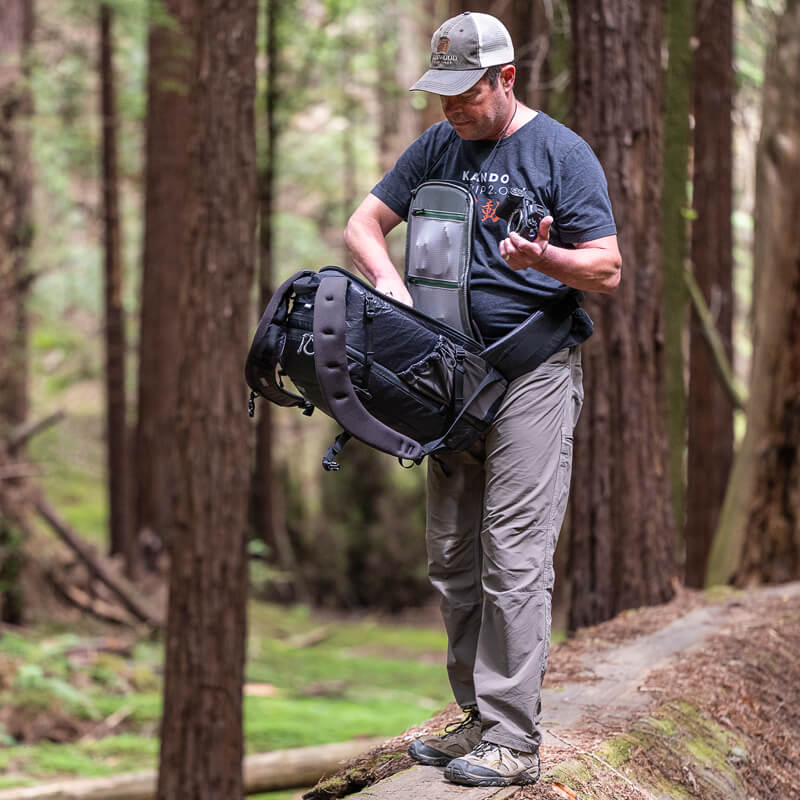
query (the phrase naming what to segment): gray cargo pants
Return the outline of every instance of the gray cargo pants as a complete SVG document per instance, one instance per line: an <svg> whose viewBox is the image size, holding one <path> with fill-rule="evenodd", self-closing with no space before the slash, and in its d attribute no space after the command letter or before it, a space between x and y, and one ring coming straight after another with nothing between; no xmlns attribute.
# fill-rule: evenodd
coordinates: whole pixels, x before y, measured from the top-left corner
<svg viewBox="0 0 800 800"><path fill-rule="evenodd" d="M441 596L441 607L448 638L448 673L456 701L463 706L477 703L481 715L484 739L528 753L540 745L541 687L549 652L552 589L554 582L553 555L567 504L571 469L573 432L583 401L582 376L579 348L561 350L535 370L512 381L493 424L482 441L468 452L444 455L428 464L427 543L430 581Z"/></svg>

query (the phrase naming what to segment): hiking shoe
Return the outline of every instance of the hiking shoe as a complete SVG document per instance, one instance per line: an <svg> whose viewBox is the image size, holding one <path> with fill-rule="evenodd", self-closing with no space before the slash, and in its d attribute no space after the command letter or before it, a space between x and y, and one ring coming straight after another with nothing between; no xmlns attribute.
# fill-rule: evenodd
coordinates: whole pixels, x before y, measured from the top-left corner
<svg viewBox="0 0 800 800"><path fill-rule="evenodd" d="M467 714L462 721L446 726L442 734L416 739L410 746L408 751L410 756L417 761L425 765L438 766L445 766L457 757L467 755L481 740L481 726L480 715L476 706L468 706L463 709Z"/></svg>
<svg viewBox="0 0 800 800"><path fill-rule="evenodd" d="M539 779L540 765L538 750L531 752L521 752L483 740L468 754L450 761L444 771L445 778L453 783L469 786L505 786L513 784L523 785L535 783Z"/></svg>

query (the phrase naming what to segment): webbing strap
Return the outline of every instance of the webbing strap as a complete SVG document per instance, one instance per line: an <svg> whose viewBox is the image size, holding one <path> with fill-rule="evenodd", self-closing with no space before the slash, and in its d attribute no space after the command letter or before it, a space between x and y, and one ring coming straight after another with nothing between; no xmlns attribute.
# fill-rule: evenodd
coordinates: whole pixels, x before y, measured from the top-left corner
<svg viewBox="0 0 800 800"><path fill-rule="evenodd" d="M464 363L465 353L464 348L456 345L455 355L456 363L454 375L454 381L453 394L454 398L453 409L456 415L460 415L462 409L464 404Z"/></svg>
<svg viewBox="0 0 800 800"><path fill-rule="evenodd" d="M365 408L356 395L349 373L345 346L347 277L343 275L327 275L322 278L316 294L313 325L315 349L315 366L319 387L331 414L345 430L357 433L358 437L368 445L397 457L415 460L422 458L423 448L419 443L390 428L375 417Z"/></svg>
<svg viewBox="0 0 800 800"><path fill-rule="evenodd" d="M335 459L352 436L347 432L343 430L336 438L323 457L322 462L323 468L327 471L338 471L341 467Z"/></svg>
<svg viewBox="0 0 800 800"><path fill-rule="evenodd" d="M448 439L464 415L485 390L497 383L501 383L505 384L505 380L501 373L495 368L491 368L482 379L469 398L464 402L462 407L443 436L426 444L423 448L423 455L430 455L440 450L448 447Z"/></svg>

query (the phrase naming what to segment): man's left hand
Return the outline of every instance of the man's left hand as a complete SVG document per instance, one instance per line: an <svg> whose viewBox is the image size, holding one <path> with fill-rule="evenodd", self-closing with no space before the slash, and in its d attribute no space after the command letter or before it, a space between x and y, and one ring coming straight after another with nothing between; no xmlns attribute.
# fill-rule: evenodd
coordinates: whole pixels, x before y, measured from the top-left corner
<svg viewBox="0 0 800 800"><path fill-rule="evenodd" d="M549 233L553 220L553 216L546 216L540 221L536 239L530 241L513 232L510 233L509 237L500 242L499 248L501 256L509 267L515 270L519 270L527 268L535 268L542 262L549 244Z"/></svg>

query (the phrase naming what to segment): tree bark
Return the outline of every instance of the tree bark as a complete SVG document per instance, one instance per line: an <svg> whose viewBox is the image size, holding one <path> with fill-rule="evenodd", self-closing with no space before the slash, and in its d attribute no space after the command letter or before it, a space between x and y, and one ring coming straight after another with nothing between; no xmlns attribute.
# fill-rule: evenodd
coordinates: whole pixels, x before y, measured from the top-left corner
<svg viewBox="0 0 800 800"><path fill-rule="evenodd" d="M241 364L249 341L250 293L255 277L256 168L254 120L257 0L226 4L210 0L185 0L187 41L190 45L188 100L191 115L184 147L188 155L180 222L181 247L177 317L180 348L176 376L182 395L174 414L177 444L172 472L173 523L169 534L170 594L165 653L165 674L158 797L209 799L242 797L242 700L248 579L246 551L247 506L250 466L248 422Z"/></svg>
<svg viewBox="0 0 800 800"><path fill-rule="evenodd" d="M379 30L379 53L376 90L379 119L378 146L379 167L382 174L388 171L408 145L421 134L419 116L410 102L408 88L419 78L420 68L419 49L426 46L433 29L422 34L416 29L403 4L395 0L390 0L383 4L382 14L385 19ZM429 101L438 106L438 98L430 96ZM425 19L435 26L440 23Z"/></svg>
<svg viewBox="0 0 800 800"><path fill-rule="evenodd" d="M664 602L673 595L675 537L664 421L661 224L662 172L662 125L661 4L642 4L621 0L572 3L573 45L573 76L577 129L594 149L606 171L624 264L622 281L616 296L587 295L586 308L596 325L595 334L583 348L586 401L576 434L569 569L573 580L570 628L597 623L627 608Z"/></svg>
<svg viewBox="0 0 800 800"><path fill-rule="evenodd" d="M728 359L732 360L732 190L733 0L705 0L697 5L695 32L698 45L695 55L695 72L703 78L694 83L694 114L695 118L693 188L695 219L692 226L692 257L694 277L713 314L714 325L722 340ZM714 357L697 314L692 312L690 330L686 520L685 532L686 548L685 580L689 587L700 587L704 584L708 557L726 490L733 454L733 406L725 386L718 380Z"/></svg>
<svg viewBox="0 0 800 800"><path fill-rule="evenodd" d="M282 94L279 87L280 55L278 28L288 9L285 0L268 0L264 9L266 58L264 104L264 126L265 140L261 165L258 174L258 209L259 225L258 258L259 309L264 310L273 293L275 268L273 219L277 189L277 147L279 136L277 114ZM270 550L270 559L290 578L289 591L282 594L281 599L296 599L305 597L302 578L297 569L295 554L286 526L282 487L282 475L276 475L276 464L273 456L276 432L272 403L260 403L256 431L256 453L252 487L253 519L258 533Z"/></svg>
<svg viewBox="0 0 800 800"><path fill-rule="evenodd" d="M31 202L32 182L30 147L30 120L32 113L32 98L26 83L28 72L26 59L32 36L34 11L32 0L6 0L0 7L0 432L23 421L27 413L27 354L28 326L25 306L30 281L28 259L33 231Z"/></svg>
<svg viewBox="0 0 800 800"><path fill-rule="evenodd" d="M545 110L548 104L549 54L551 37L553 32L553 2L549 0L510 0L501 14L498 10L498 16L506 22L514 44L516 69L515 96L522 102L534 108Z"/></svg>
<svg viewBox="0 0 800 800"><path fill-rule="evenodd" d="M133 458L132 487L135 510L135 536L149 568L155 569L155 557L172 519L170 492L170 466L175 446L173 420L180 393L175 368L178 358L178 333L177 326L178 280L184 261L180 214L184 199L184 181L188 159L190 60L191 49L185 28L189 20L189 9L179 0L164 0L158 5L152 4L148 48L143 264L140 318L137 417Z"/></svg>
<svg viewBox="0 0 800 800"><path fill-rule="evenodd" d="M0 465L12 467L19 454L10 452L4 440L24 421L28 410L28 325L26 304L30 279L28 258L33 232L31 201L32 183L30 148L30 121L32 113L32 99L26 83L28 74L27 53L32 38L34 12L32 0L7 0L0 5ZM0 505L0 620L18 625L23 621L24 601L21 580L23 557L21 535L11 518ZM18 478L8 483L18 484Z"/></svg>
<svg viewBox="0 0 800 800"><path fill-rule="evenodd" d="M710 584L734 580L739 586L754 581L783 581L800 576L800 377L800 229L797 224L800 213L800 75L797 70L800 53L800 0L789 0L777 26L776 44L769 52L765 76L762 130L757 159L755 235L754 333L746 434L737 456L715 539L707 577Z"/></svg>
<svg viewBox="0 0 800 800"><path fill-rule="evenodd" d="M694 0L669 0L666 5L668 64L665 93L664 184L663 258L664 262L664 353L666 405L673 511L678 531L682 531L685 515L686 397L684 349L688 316L687 293L684 281L684 270L688 257L688 224L685 211L690 205L687 188L689 179L690 124L692 86L692 58L690 43L693 27Z"/></svg>
<svg viewBox="0 0 800 800"><path fill-rule="evenodd" d="M137 550L128 532L127 475L129 467L126 450L127 432L125 378L125 337L123 299L123 267L122 262L117 143L117 118L112 29L113 11L106 2L100 5L100 67L102 138L102 170L104 261L105 355L107 488L109 504L109 554L124 554L128 577L133 577L136 571Z"/></svg>

